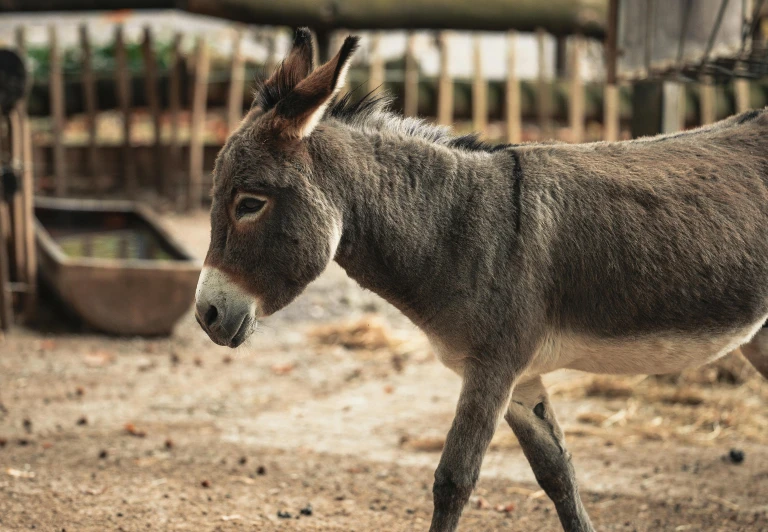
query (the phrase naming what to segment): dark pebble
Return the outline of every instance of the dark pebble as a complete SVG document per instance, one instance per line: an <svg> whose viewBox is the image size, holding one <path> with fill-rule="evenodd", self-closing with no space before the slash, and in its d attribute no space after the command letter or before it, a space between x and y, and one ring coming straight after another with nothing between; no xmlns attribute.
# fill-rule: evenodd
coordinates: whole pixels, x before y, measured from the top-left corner
<svg viewBox="0 0 768 532"><path fill-rule="evenodd" d="M77 425L83 426L88 424L88 421L86 417L84 415L77 420Z"/></svg>
<svg viewBox="0 0 768 532"><path fill-rule="evenodd" d="M288 519L292 518L292 514L290 512L279 510L277 513L277 517L280 518L284 519Z"/></svg>
<svg viewBox="0 0 768 532"><path fill-rule="evenodd" d="M238 462L241 465L243 465L247 463L247 457L244 456L240 458Z"/></svg>
<svg viewBox="0 0 768 532"><path fill-rule="evenodd" d="M257 475L264 476L262 475L266 475L266 468L263 466L258 466L257 470L256 471Z"/></svg>
<svg viewBox="0 0 768 532"><path fill-rule="evenodd" d="M208 480L204 480L201 482L201 486L204 488L208 488L210 487L210 483Z"/></svg>
<svg viewBox="0 0 768 532"><path fill-rule="evenodd" d="M99 458L102 459L106 459L108 455L108 452L105 450L101 450L99 453Z"/></svg>
<svg viewBox="0 0 768 532"><path fill-rule="evenodd" d="M312 508L311 504L307 504L304 508L300 509L300 514L306 516L311 516L313 512L313 508Z"/></svg>
<svg viewBox="0 0 768 532"><path fill-rule="evenodd" d="M745 454L742 450L738 449L731 449L728 456L731 462L735 464L741 464L745 458Z"/></svg>

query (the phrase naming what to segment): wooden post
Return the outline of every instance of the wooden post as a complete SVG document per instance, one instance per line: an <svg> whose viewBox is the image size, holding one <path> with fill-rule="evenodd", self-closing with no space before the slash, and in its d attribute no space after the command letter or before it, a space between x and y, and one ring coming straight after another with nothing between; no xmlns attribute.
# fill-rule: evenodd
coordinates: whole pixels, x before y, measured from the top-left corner
<svg viewBox="0 0 768 532"><path fill-rule="evenodd" d="M243 29L239 27L233 39L233 44L228 101L228 131L230 133L236 129L242 117L243 102L245 78L245 67L242 49Z"/></svg>
<svg viewBox="0 0 768 532"><path fill-rule="evenodd" d="M15 278L21 282L25 282L26 264L26 255L24 227L25 223L25 214L22 194L18 189L10 204L12 217L11 236L12 240L13 258ZM9 133L11 138L12 166L16 171L22 167L23 147L23 132L18 107L10 113L10 128Z"/></svg>
<svg viewBox="0 0 768 532"><path fill-rule="evenodd" d="M207 45L203 37L198 37L195 54L195 72L193 102L189 148L190 155L189 166L189 185L187 199L187 209L199 209L202 204L202 199L204 151L204 141L203 137L206 113L207 88L209 68L209 61Z"/></svg>
<svg viewBox="0 0 768 532"><path fill-rule="evenodd" d="M403 108L405 116L418 116L418 93L419 89L418 84L419 80L418 65L415 56L415 34L409 33L406 46L404 81L404 103Z"/></svg>
<svg viewBox="0 0 768 532"><path fill-rule="evenodd" d="M569 119L571 134L571 141L575 143L583 142L585 121L585 101L584 88L581 75L581 65L582 43L580 36L574 36L571 41L570 60L570 86Z"/></svg>
<svg viewBox="0 0 768 532"><path fill-rule="evenodd" d="M8 330L12 324L13 319L12 296L11 287L8 238L12 238L9 225L10 217L4 199L0 199L0 327L4 330ZM0 149L6 149L9 144L11 132L9 123L4 117L0 117ZM4 196L2 183L0 183L0 198Z"/></svg>
<svg viewBox="0 0 768 532"><path fill-rule="evenodd" d="M92 62L92 52L87 24L83 23L79 26L80 44L82 52L82 72L81 79L83 90L83 100L86 117L86 121L88 132L88 149L87 156L88 174L93 185L100 190L103 185L100 181L98 167L97 144L97 94Z"/></svg>
<svg viewBox="0 0 768 532"><path fill-rule="evenodd" d="M24 298L23 312L25 320L29 320L34 315L37 293L37 257L34 232L34 194L32 154L33 150L30 126L27 111L26 99L22 99L17 106L17 111L19 115L22 146L22 157L21 166L22 176L20 192L22 198L24 217L24 222L23 226L26 257L24 274L23 279L26 284L26 290ZM26 46L25 31L23 27L18 27L16 34L16 43L19 54L26 61Z"/></svg>
<svg viewBox="0 0 768 532"><path fill-rule="evenodd" d="M181 34L176 32L171 45L169 65L170 70L169 91L170 124L169 147L169 155L166 168L167 178L165 182L166 187L165 196L175 201L176 209L182 209L186 200L186 195L181 193L180 183L183 165L179 145L180 97L180 70L181 66L180 53Z"/></svg>
<svg viewBox="0 0 768 532"><path fill-rule="evenodd" d="M545 45L546 41L546 34L543 29L539 29L536 33L537 38L538 58L539 62L538 66L537 85L537 112L541 138L547 138L550 134L551 96L550 84L547 79L547 65Z"/></svg>
<svg viewBox="0 0 768 532"><path fill-rule="evenodd" d="M606 68L606 81L604 89L603 107L603 138L607 141L618 141L620 124L619 93L617 82L617 35L618 13L618 0L610 0L606 38L604 44Z"/></svg>
<svg viewBox="0 0 768 532"><path fill-rule="evenodd" d="M751 108L750 99L750 83L748 79L740 78L735 78L733 84L734 82L735 107L736 113L743 113Z"/></svg>
<svg viewBox="0 0 768 532"><path fill-rule="evenodd" d="M142 53L144 66L145 80L145 92L147 101L153 122L153 149L155 185L158 192L165 190L165 186L163 182L167 179L163 166L161 118L160 104L158 90L157 64L153 48L153 39L151 27L147 25L144 29L142 44Z"/></svg>
<svg viewBox="0 0 768 532"><path fill-rule="evenodd" d="M278 62L276 55L276 43L279 33L279 29L273 28L265 31L268 31L267 38L267 55L265 67L266 67L266 75L268 76L276 69ZM316 49L313 55L317 54Z"/></svg>
<svg viewBox="0 0 768 532"><path fill-rule="evenodd" d="M473 130L482 136L486 134L488 109L487 102L487 84L483 74L482 65L481 35L475 35L473 39L473 64L474 68L473 77L472 100Z"/></svg>
<svg viewBox="0 0 768 532"><path fill-rule="evenodd" d="M127 56L125 48L123 29L123 25L117 25L115 31L116 87L118 104L121 110L123 125L122 160L123 182L130 197L135 197L137 193L137 186L134 160L131 151L131 98L130 73L128 69Z"/></svg>
<svg viewBox="0 0 768 532"><path fill-rule="evenodd" d="M453 107L454 103L453 98L453 82L449 68L449 33L445 31L441 31L438 37L438 42L440 58L438 89L437 118L437 122L442 125L451 125L453 121Z"/></svg>
<svg viewBox="0 0 768 532"><path fill-rule="evenodd" d="M371 92L381 87L382 89L385 82L385 65L381 53L381 32L376 32L372 35L371 42L371 47L369 59L369 70L368 91Z"/></svg>
<svg viewBox="0 0 768 532"><path fill-rule="evenodd" d="M50 55L49 59L50 69L49 83L52 129L53 156L54 166L55 192L57 196L64 196L68 191L68 178L65 166L65 151L63 143L63 136L65 124L64 89L62 67L58 44L56 27L52 24L48 29L49 37Z"/></svg>
<svg viewBox="0 0 768 532"><path fill-rule="evenodd" d="M710 124L716 121L716 98L715 85L713 84L711 79L704 78L700 86L700 115L701 125L705 125Z"/></svg>
<svg viewBox="0 0 768 532"><path fill-rule="evenodd" d="M507 36L507 72L505 92L506 108L506 142L515 144L520 143L522 139L522 119L520 93L520 84L516 70L516 51L517 37L515 31L510 31Z"/></svg>

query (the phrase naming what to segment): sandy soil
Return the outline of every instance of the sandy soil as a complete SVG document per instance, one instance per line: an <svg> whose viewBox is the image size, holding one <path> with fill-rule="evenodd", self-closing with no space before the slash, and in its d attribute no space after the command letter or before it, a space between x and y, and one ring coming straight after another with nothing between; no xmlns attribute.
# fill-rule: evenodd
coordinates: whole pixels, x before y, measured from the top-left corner
<svg viewBox="0 0 768 532"><path fill-rule="evenodd" d="M427 530L431 509L431 482L444 436L450 424L459 387L458 378L437 363L422 336L385 302L357 288L335 265L293 305L268 320L249 343L234 352L212 345L188 314L169 339L110 338L85 331L16 329L0 343L0 530L100 531L105 530ZM672 378L599 378L574 372L549 375L554 405L566 432L587 508L599 530L768 531L768 384L736 358L725 363ZM558 530L554 508L540 490L510 430L502 424L486 458L481 479L462 521L462 530ZM203 254L207 244L207 218L200 216L168 217L168 227L196 253ZM731 448L745 453L741 464L728 457Z"/></svg>

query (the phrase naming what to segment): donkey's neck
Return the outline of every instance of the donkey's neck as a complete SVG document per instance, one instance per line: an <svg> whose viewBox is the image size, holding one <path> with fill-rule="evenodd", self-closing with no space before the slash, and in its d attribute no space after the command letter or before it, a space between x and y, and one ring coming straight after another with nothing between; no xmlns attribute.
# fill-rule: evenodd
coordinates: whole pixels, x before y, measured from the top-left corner
<svg viewBox="0 0 768 532"><path fill-rule="evenodd" d="M484 255L497 253L493 245L488 245L488 235L501 228L493 225L502 223L513 230L517 219L517 196L519 192L514 176L515 160L512 152L482 153L448 148L419 139L348 131L340 132L333 144L339 152L334 170L327 173L328 184L340 201L344 215L342 236L335 259L362 286L375 292L396 306L418 325L426 325L459 298L465 297ZM499 208L488 209L488 201Z"/></svg>

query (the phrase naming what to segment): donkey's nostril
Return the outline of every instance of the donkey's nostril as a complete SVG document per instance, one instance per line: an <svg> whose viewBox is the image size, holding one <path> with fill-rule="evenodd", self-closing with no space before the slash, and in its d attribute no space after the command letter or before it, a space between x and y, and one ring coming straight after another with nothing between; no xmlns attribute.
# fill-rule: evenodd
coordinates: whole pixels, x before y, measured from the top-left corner
<svg viewBox="0 0 768 532"><path fill-rule="evenodd" d="M204 318L205 323L207 327L211 327L216 321L218 317L218 312L215 306L211 305L206 312Z"/></svg>

